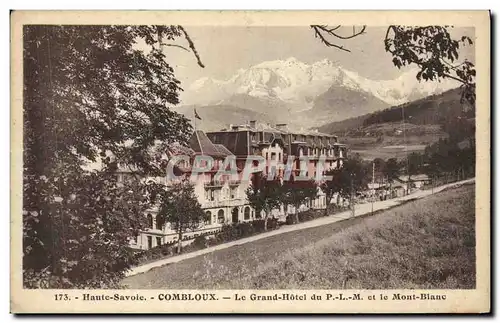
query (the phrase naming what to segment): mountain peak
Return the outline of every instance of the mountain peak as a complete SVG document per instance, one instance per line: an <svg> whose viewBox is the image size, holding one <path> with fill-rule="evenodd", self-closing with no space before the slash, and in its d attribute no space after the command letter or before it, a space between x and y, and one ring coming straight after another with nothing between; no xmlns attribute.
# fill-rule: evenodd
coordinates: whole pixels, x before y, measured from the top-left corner
<svg viewBox="0 0 500 323"><path fill-rule="evenodd" d="M309 108L314 98L328 90L332 86L340 87L365 93L370 93L379 99L391 105L395 105L407 102L412 99L422 97L451 88L449 82L416 82L415 69L408 69L395 79L387 80L374 80L368 79L355 72L344 68L335 61L325 58L311 64L307 64L292 56L284 59L265 61L245 69L240 69L227 80L219 80L205 77L194 82L188 89L189 93L185 94L183 101L195 102L204 104L221 101L235 94L246 94L252 97L278 99L294 106L294 109L302 109Z"/></svg>
<svg viewBox="0 0 500 323"><path fill-rule="evenodd" d="M299 66L305 68L309 66L296 58L294 57L290 57L285 60L281 60L265 61L256 65L255 65L250 68L262 68L279 69L288 68L292 66Z"/></svg>
<svg viewBox="0 0 500 323"><path fill-rule="evenodd" d="M301 63L297 58L293 57L288 57L290 58L286 59L286 62L289 63Z"/></svg>

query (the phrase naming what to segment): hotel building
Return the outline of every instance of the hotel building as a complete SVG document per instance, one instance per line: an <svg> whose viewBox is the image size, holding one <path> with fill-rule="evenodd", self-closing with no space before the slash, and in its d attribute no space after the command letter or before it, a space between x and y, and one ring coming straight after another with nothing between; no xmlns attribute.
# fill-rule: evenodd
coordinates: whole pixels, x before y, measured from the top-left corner
<svg viewBox="0 0 500 323"><path fill-rule="evenodd" d="M338 143L336 136L321 133L314 131L289 131L284 123L273 126L261 124L252 121L247 124L241 125L232 125L225 129L215 132L205 133L199 130L195 131L189 142L189 147L172 146L168 149L167 154L169 158L180 154L190 156L190 161L186 164L178 165L180 170L188 175L190 167L195 161L196 156L209 156L213 158L214 162L212 169L202 173L194 183L195 193L206 215L204 223L200 228L194 231L185 233L183 238L187 241L201 235L210 235L219 231L223 224L251 221L262 217L249 205L246 196L246 190L249 185L249 181L232 179L228 176L218 179L214 176L223 164L224 160L229 156L235 158L239 174L243 170L248 156L255 155L261 156L266 160L268 167L278 166L277 171L282 172L278 165L285 164L291 158L297 157L293 165L293 170L298 171L306 166L311 170L308 174L311 178L316 175L314 171L320 158L324 158L326 162L326 169L340 167L346 155L346 146ZM131 247L139 249L149 249L167 243L176 242L177 236L168 223L163 223L157 213L157 209L153 208L147 211L148 228L131 240ZM324 194L318 188L319 198L302 208L324 209L326 206ZM272 215L281 218L295 211L290 207L286 210L273 210ZM120 169L118 176L119 180L123 180L130 173L125 169ZM297 158L307 156L309 165L305 165Z"/></svg>

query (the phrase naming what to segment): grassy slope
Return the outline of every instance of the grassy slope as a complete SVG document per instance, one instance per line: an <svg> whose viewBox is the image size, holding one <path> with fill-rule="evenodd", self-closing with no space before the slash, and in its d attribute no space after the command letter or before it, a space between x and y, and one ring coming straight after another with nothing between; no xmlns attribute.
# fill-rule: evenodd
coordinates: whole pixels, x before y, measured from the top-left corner
<svg viewBox="0 0 500 323"><path fill-rule="evenodd" d="M219 251L153 270L147 273L125 279L124 284L132 288L148 288L245 289L249 288L270 289L321 289L360 288L364 289L409 288L475 288L474 186L470 185L458 189L446 191L416 202L412 202L364 219L355 219L295 232L287 233Z"/></svg>

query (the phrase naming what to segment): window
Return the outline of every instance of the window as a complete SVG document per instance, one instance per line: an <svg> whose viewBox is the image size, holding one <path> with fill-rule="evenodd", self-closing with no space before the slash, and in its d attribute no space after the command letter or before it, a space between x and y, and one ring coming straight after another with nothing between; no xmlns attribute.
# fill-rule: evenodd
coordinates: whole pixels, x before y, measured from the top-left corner
<svg viewBox="0 0 500 323"><path fill-rule="evenodd" d="M162 217L158 214L156 216L156 229L158 230L162 230L163 228L163 221Z"/></svg>
<svg viewBox="0 0 500 323"><path fill-rule="evenodd" d="M214 190L209 189L208 192L208 200L213 201L214 201L215 197Z"/></svg>
<svg viewBox="0 0 500 323"><path fill-rule="evenodd" d="M162 244L161 237L156 237L156 244L157 246L161 246Z"/></svg>
<svg viewBox="0 0 500 323"><path fill-rule="evenodd" d="M244 210L244 220L249 220L250 218L250 207L248 206L246 206Z"/></svg>
<svg viewBox="0 0 500 323"><path fill-rule="evenodd" d="M151 236L147 236L147 248L150 249L152 248L152 238Z"/></svg>
<svg viewBox="0 0 500 323"><path fill-rule="evenodd" d="M225 221L224 212L222 209L218 211L218 223L224 223Z"/></svg>
<svg viewBox="0 0 500 323"><path fill-rule="evenodd" d="M153 218L151 214L147 214L148 229L149 228L153 228Z"/></svg>
<svg viewBox="0 0 500 323"><path fill-rule="evenodd" d="M206 211L205 216L205 225L210 225L211 223L211 219L212 215L210 211Z"/></svg>

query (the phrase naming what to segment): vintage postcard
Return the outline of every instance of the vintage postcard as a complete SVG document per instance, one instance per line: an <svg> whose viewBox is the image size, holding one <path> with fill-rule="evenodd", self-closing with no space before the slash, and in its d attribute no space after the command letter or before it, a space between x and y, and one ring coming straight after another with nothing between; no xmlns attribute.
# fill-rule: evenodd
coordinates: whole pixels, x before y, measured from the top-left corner
<svg viewBox="0 0 500 323"><path fill-rule="evenodd" d="M490 20L489 11L16 11L11 13L11 313L485 313L490 311Z"/></svg>

